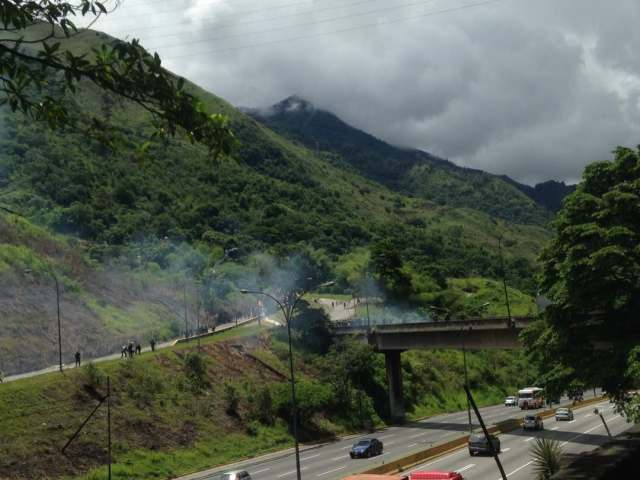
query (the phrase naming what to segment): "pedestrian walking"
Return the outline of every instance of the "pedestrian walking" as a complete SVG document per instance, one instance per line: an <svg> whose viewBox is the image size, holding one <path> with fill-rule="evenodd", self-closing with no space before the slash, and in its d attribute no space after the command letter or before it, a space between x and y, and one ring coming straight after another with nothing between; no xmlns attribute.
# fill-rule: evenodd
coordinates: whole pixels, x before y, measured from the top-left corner
<svg viewBox="0 0 640 480"><path fill-rule="evenodd" d="M76 351L75 356L75 367L80 367L81 365L81 353L78 351Z"/></svg>
<svg viewBox="0 0 640 480"><path fill-rule="evenodd" d="M151 339L150 344L152 353L153 352L155 352L155 349L156 343L154 339Z"/></svg>
<svg viewBox="0 0 640 480"><path fill-rule="evenodd" d="M141 347L140 343L137 343L136 348L136 352L139 356L141 353Z"/></svg>
<svg viewBox="0 0 640 480"><path fill-rule="evenodd" d="M127 346L125 345L124 344L121 348L121 359L127 357Z"/></svg>
<svg viewBox="0 0 640 480"><path fill-rule="evenodd" d="M127 349L128 353L130 359L133 358L134 352L134 347L133 342L129 342Z"/></svg>

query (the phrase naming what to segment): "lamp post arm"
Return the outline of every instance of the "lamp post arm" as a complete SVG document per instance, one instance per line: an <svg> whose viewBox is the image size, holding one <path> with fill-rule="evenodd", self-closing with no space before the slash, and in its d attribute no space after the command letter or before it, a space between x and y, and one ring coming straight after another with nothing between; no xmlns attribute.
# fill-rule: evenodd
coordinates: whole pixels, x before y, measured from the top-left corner
<svg viewBox="0 0 640 480"><path fill-rule="evenodd" d="M245 293L252 294L263 295L268 297L272 299L279 307L281 309L284 316L284 320L288 323L288 313L285 307L277 298L270 294L262 291L244 290Z"/></svg>

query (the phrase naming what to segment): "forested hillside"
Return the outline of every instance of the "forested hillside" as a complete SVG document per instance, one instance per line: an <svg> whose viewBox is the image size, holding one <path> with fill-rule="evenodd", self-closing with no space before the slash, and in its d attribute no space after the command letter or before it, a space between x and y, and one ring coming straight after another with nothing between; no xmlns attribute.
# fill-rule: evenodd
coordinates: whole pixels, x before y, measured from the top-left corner
<svg viewBox="0 0 640 480"><path fill-rule="evenodd" d="M542 225L550 220L550 213L543 203L536 203L537 199L520 188L513 180L474 169L464 168L420 150L396 147L349 125L330 112L317 108L309 102L296 96L292 96L266 109L246 109L247 113L281 134L301 143L311 149L334 154L336 163L351 167L359 173L385 185L393 190L427 199L438 204L475 209L508 221Z"/></svg>
<svg viewBox="0 0 640 480"><path fill-rule="evenodd" d="M149 117L141 108L85 85L68 102L79 114L90 109L122 127L105 133L101 140L77 131L50 131L43 125L4 110L0 111L0 205L24 216L25 221L63 234L71 252L82 244L82 259L97 268L110 264L149 278L166 278L179 291L186 278L203 299L203 307L211 316L221 311L227 316L242 307L237 289L266 270L261 255L268 254L274 264L293 258L302 260L306 278L337 280L336 292L361 293L364 277L372 277L378 292L415 309L432 302L446 306L458 303L446 279L471 277L502 278L500 254L504 257L509 284L531 294L534 290L535 258L549 235L544 225L548 216L520 192L501 188L507 183L479 172L479 182L456 180L456 170L439 160L413 167L434 170L427 178L409 174L415 187L413 194L405 194L349 165L330 152L307 148L284 138L212 94L186 82L208 111L227 114L238 143L230 156L213 160L205 148L178 138L149 140ZM64 47L81 52L103 41L115 41L102 34L87 31L67 41ZM0 276L6 285L14 285L26 267L20 257L10 256ZM2 330L3 343L12 345L10 352L23 351L26 340L15 330ZM33 336L49 339L43 344L44 357L51 358L55 350L49 332L33 327ZM12 228L7 221L0 242L11 245ZM17 318L29 318L27 303L17 302ZM236 252L226 267L215 267L229 249ZM43 263L55 260L53 252L40 251ZM175 312L162 323L164 329L177 321ZM440 192L434 197L418 194L420 189ZM106 299L101 306L111 308L113 300ZM209 281L222 271L222 281ZM195 304L195 293L186 303ZM32 328L27 320L21 328Z"/></svg>

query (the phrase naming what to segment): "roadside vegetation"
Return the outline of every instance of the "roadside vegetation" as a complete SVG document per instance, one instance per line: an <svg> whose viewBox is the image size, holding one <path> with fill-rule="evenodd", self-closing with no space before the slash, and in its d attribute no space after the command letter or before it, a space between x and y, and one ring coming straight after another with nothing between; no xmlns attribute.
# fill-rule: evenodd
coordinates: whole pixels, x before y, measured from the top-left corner
<svg viewBox="0 0 640 480"><path fill-rule="evenodd" d="M0 409L4 431L0 443L0 477L99 479L105 475L106 447L106 411L103 405L63 456L59 450L105 392L107 375L112 385L112 427L114 446L114 478L129 479L167 478L290 446L290 390L288 381L286 329L253 325L231 330L202 341L200 350L194 342L128 359L86 365L80 368L0 385ZM326 318L322 312L304 304L293 325L301 440L308 442L384 425L387 412L387 390L383 356L374 353L366 344L347 339L334 344L326 330ZM463 408L461 352L417 351L403 355L404 385L410 419ZM468 352L470 382L480 404L499 402L505 393L513 393L521 358L511 352Z"/></svg>

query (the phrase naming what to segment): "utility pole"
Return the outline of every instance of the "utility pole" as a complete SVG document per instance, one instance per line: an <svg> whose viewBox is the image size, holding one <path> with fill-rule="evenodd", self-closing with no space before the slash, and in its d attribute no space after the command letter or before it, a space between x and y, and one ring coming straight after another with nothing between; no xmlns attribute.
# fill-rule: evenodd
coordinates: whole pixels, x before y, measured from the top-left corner
<svg viewBox="0 0 640 480"><path fill-rule="evenodd" d="M108 480L111 480L112 476L112 449L111 426L111 397L110 382L110 378L111 377L107 376L107 417L108 451Z"/></svg>
<svg viewBox="0 0 640 480"><path fill-rule="evenodd" d="M111 480L112 476L112 450L111 427L111 400L110 377L107 375L107 394L103 397L96 396L98 403L92 411L81 424L61 449L62 454L65 454L66 450L73 441L80 433L85 426L98 410L106 401L107 405L107 444L108 476L108 480Z"/></svg>
<svg viewBox="0 0 640 480"><path fill-rule="evenodd" d="M186 280L185 280L183 293L184 295L184 310L185 330L185 339L189 337L188 330L188 315L187 294L187 287Z"/></svg>
<svg viewBox="0 0 640 480"><path fill-rule="evenodd" d="M53 270L51 270L51 274L55 282L56 292L57 316L58 339L59 353L59 370L62 374L63 371L62 354L61 327L60 306L60 295L59 282L57 276Z"/></svg>
<svg viewBox="0 0 640 480"><path fill-rule="evenodd" d="M465 385L469 385L468 378L467 366L466 355L466 341L464 331L464 329L461 329L463 344L463 359L464 375L464 379ZM469 431L471 434L472 430L471 409L468 395L467 397L467 403L468 421Z"/></svg>

